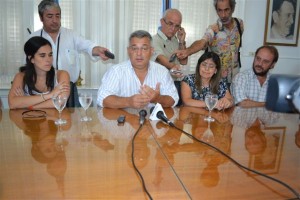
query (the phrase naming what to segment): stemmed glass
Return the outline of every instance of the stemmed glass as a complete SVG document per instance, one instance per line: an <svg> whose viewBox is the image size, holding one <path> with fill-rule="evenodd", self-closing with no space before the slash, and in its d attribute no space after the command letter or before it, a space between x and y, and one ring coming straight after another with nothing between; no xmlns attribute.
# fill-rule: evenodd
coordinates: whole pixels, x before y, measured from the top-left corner
<svg viewBox="0 0 300 200"><path fill-rule="evenodd" d="M92 142L93 138L93 137L90 127L88 125L89 122L83 121L81 124L81 129L80 136L79 140L80 138L80 143L82 147L87 147L90 142Z"/></svg>
<svg viewBox="0 0 300 200"><path fill-rule="evenodd" d="M92 119L92 118L87 116L87 110L91 104L92 102L92 94L90 93L80 93L79 96L79 101L81 105L85 111L85 116L81 118L81 121L91 121Z"/></svg>
<svg viewBox="0 0 300 200"><path fill-rule="evenodd" d="M205 103L207 107L209 110L209 116L203 119L206 121L211 122L215 121L215 119L211 117L211 112L216 105L218 101L218 96L215 94L207 94L205 97Z"/></svg>
<svg viewBox="0 0 300 200"><path fill-rule="evenodd" d="M66 133L65 135L62 131L62 129L61 125L58 125L58 132L56 136L55 141L57 151L64 151L65 149L65 147L68 143L66 139Z"/></svg>
<svg viewBox="0 0 300 200"><path fill-rule="evenodd" d="M208 126L207 130L203 133L203 135L201 139L205 142L210 143L214 142L214 136L212 130L210 128L210 121L208 121Z"/></svg>
<svg viewBox="0 0 300 200"><path fill-rule="evenodd" d="M61 118L61 113L64 108L65 108L66 104L68 98L66 96L58 95L59 96L54 96L52 97L52 101L55 107L58 111L59 113L59 117L55 122L56 125L62 125L67 123L67 120Z"/></svg>

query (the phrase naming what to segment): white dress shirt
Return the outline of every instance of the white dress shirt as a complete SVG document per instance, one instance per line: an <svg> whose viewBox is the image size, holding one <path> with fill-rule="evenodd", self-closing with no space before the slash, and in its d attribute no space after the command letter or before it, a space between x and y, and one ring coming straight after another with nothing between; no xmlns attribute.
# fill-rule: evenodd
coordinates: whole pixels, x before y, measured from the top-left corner
<svg viewBox="0 0 300 200"><path fill-rule="evenodd" d="M93 47L98 46L91 41L85 39L73 31L73 30L61 27L55 43L54 42L49 34L43 29L38 30L30 35L30 38L34 36L41 36L46 39L50 42L52 46L53 56L53 67L64 70L68 72L70 76L70 79L74 84L78 79L80 71L79 53L84 52L90 56L93 61L99 60L99 56L92 56ZM58 60L57 57L57 50L58 52ZM57 64L58 61L58 66Z"/></svg>

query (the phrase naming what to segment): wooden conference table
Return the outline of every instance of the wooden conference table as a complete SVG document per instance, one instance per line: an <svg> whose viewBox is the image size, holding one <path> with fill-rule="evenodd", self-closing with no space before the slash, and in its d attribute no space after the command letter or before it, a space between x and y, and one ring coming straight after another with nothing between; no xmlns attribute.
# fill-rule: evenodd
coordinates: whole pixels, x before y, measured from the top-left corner
<svg viewBox="0 0 300 200"><path fill-rule="evenodd" d="M138 110L130 109L123 110L111 109L89 108L88 115L93 118L91 122L81 122L80 118L85 114L81 108L70 109L65 108L61 116L69 122L63 126L55 126L54 121L58 116L58 112L54 109L45 109L48 116L44 117L42 113L28 113L36 116L36 118L26 118L22 117L23 110L1 110L0 135L0 199L148 199L140 180L132 165L131 158L132 146L131 141L139 126ZM146 121L135 139L134 148L134 159L136 166L142 174L148 191L154 199L290 199L295 198L295 194L282 185L271 180L240 168L230 160L212 148L188 137L180 131L160 121L148 121L149 113ZM290 186L296 193L300 193L300 146L299 115L291 114L273 113L262 108L244 109L238 107L222 112L213 111L212 116L217 120L208 124L203 118L209 113L204 109L186 107L165 109L166 116L179 128L199 139L206 140L213 146L218 148L244 166L261 172L282 181ZM118 125L116 120L120 114L126 115L126 122L122 125Z"/></svg>

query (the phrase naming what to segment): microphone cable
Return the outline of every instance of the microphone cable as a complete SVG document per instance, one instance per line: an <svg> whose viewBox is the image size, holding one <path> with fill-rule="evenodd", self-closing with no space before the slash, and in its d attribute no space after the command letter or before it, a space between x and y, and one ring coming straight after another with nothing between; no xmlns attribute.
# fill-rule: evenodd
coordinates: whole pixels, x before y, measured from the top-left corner
<svg viewBox="0 0 300 200"><path fill-rule="evenodd" d="M290 186L282 181L281 181L277 179L260 172L249 168L241 164L234 159L232 158L221 150L214 146L210 144L205 142L198 139L192 135L181 129L177 127L172 123L171 122L170 126L173 127L178 130L184 133L185 135L194 140L208 146L221 154L227 158L239 167L243 169L254 173L262 176L269 179L274 181L284 186L290 190L296 197L295 199L300 199L300 197L299 193Z"/></svg>
<svg viewBox="0 0 300 200"><path fill-rule="evenodd" d="M136 137L140 131L143 126L143 124L140 124L139 128L138 129L135 133L131 142L132 142L132 152L131 156L132 164L140 179L142 183L143 188L150 200L152 200L153 199L149 192L148 191L146 187L145 182L142 175L138 169L135 164L134 157L134 141Z"/></svg>

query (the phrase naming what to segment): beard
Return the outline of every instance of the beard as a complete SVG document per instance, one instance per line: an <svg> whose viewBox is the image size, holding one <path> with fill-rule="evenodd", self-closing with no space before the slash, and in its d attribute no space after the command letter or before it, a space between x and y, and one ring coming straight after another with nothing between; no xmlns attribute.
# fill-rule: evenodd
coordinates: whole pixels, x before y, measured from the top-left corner
<svg viewBox="0 0 300 200"><path fill-rule="evenodd" d="M232 17L228 17L226 20L226 18L224 19L220 19L220 20L223 25L227 25L231 23L231 21Z"/></svg>
<svg viewBox="0 0 300 200"><path fill-rule="evenodd" d="M262 77L266 76L270 69L271 68L269 68L265 70L262 69L264 68L260 65L254 65L254 62L253 64L253 68L252 68L255 75L257 76L261 76ZM256 71L256 67L257 68L261 69L261 71L260 72Z"/></svg>

